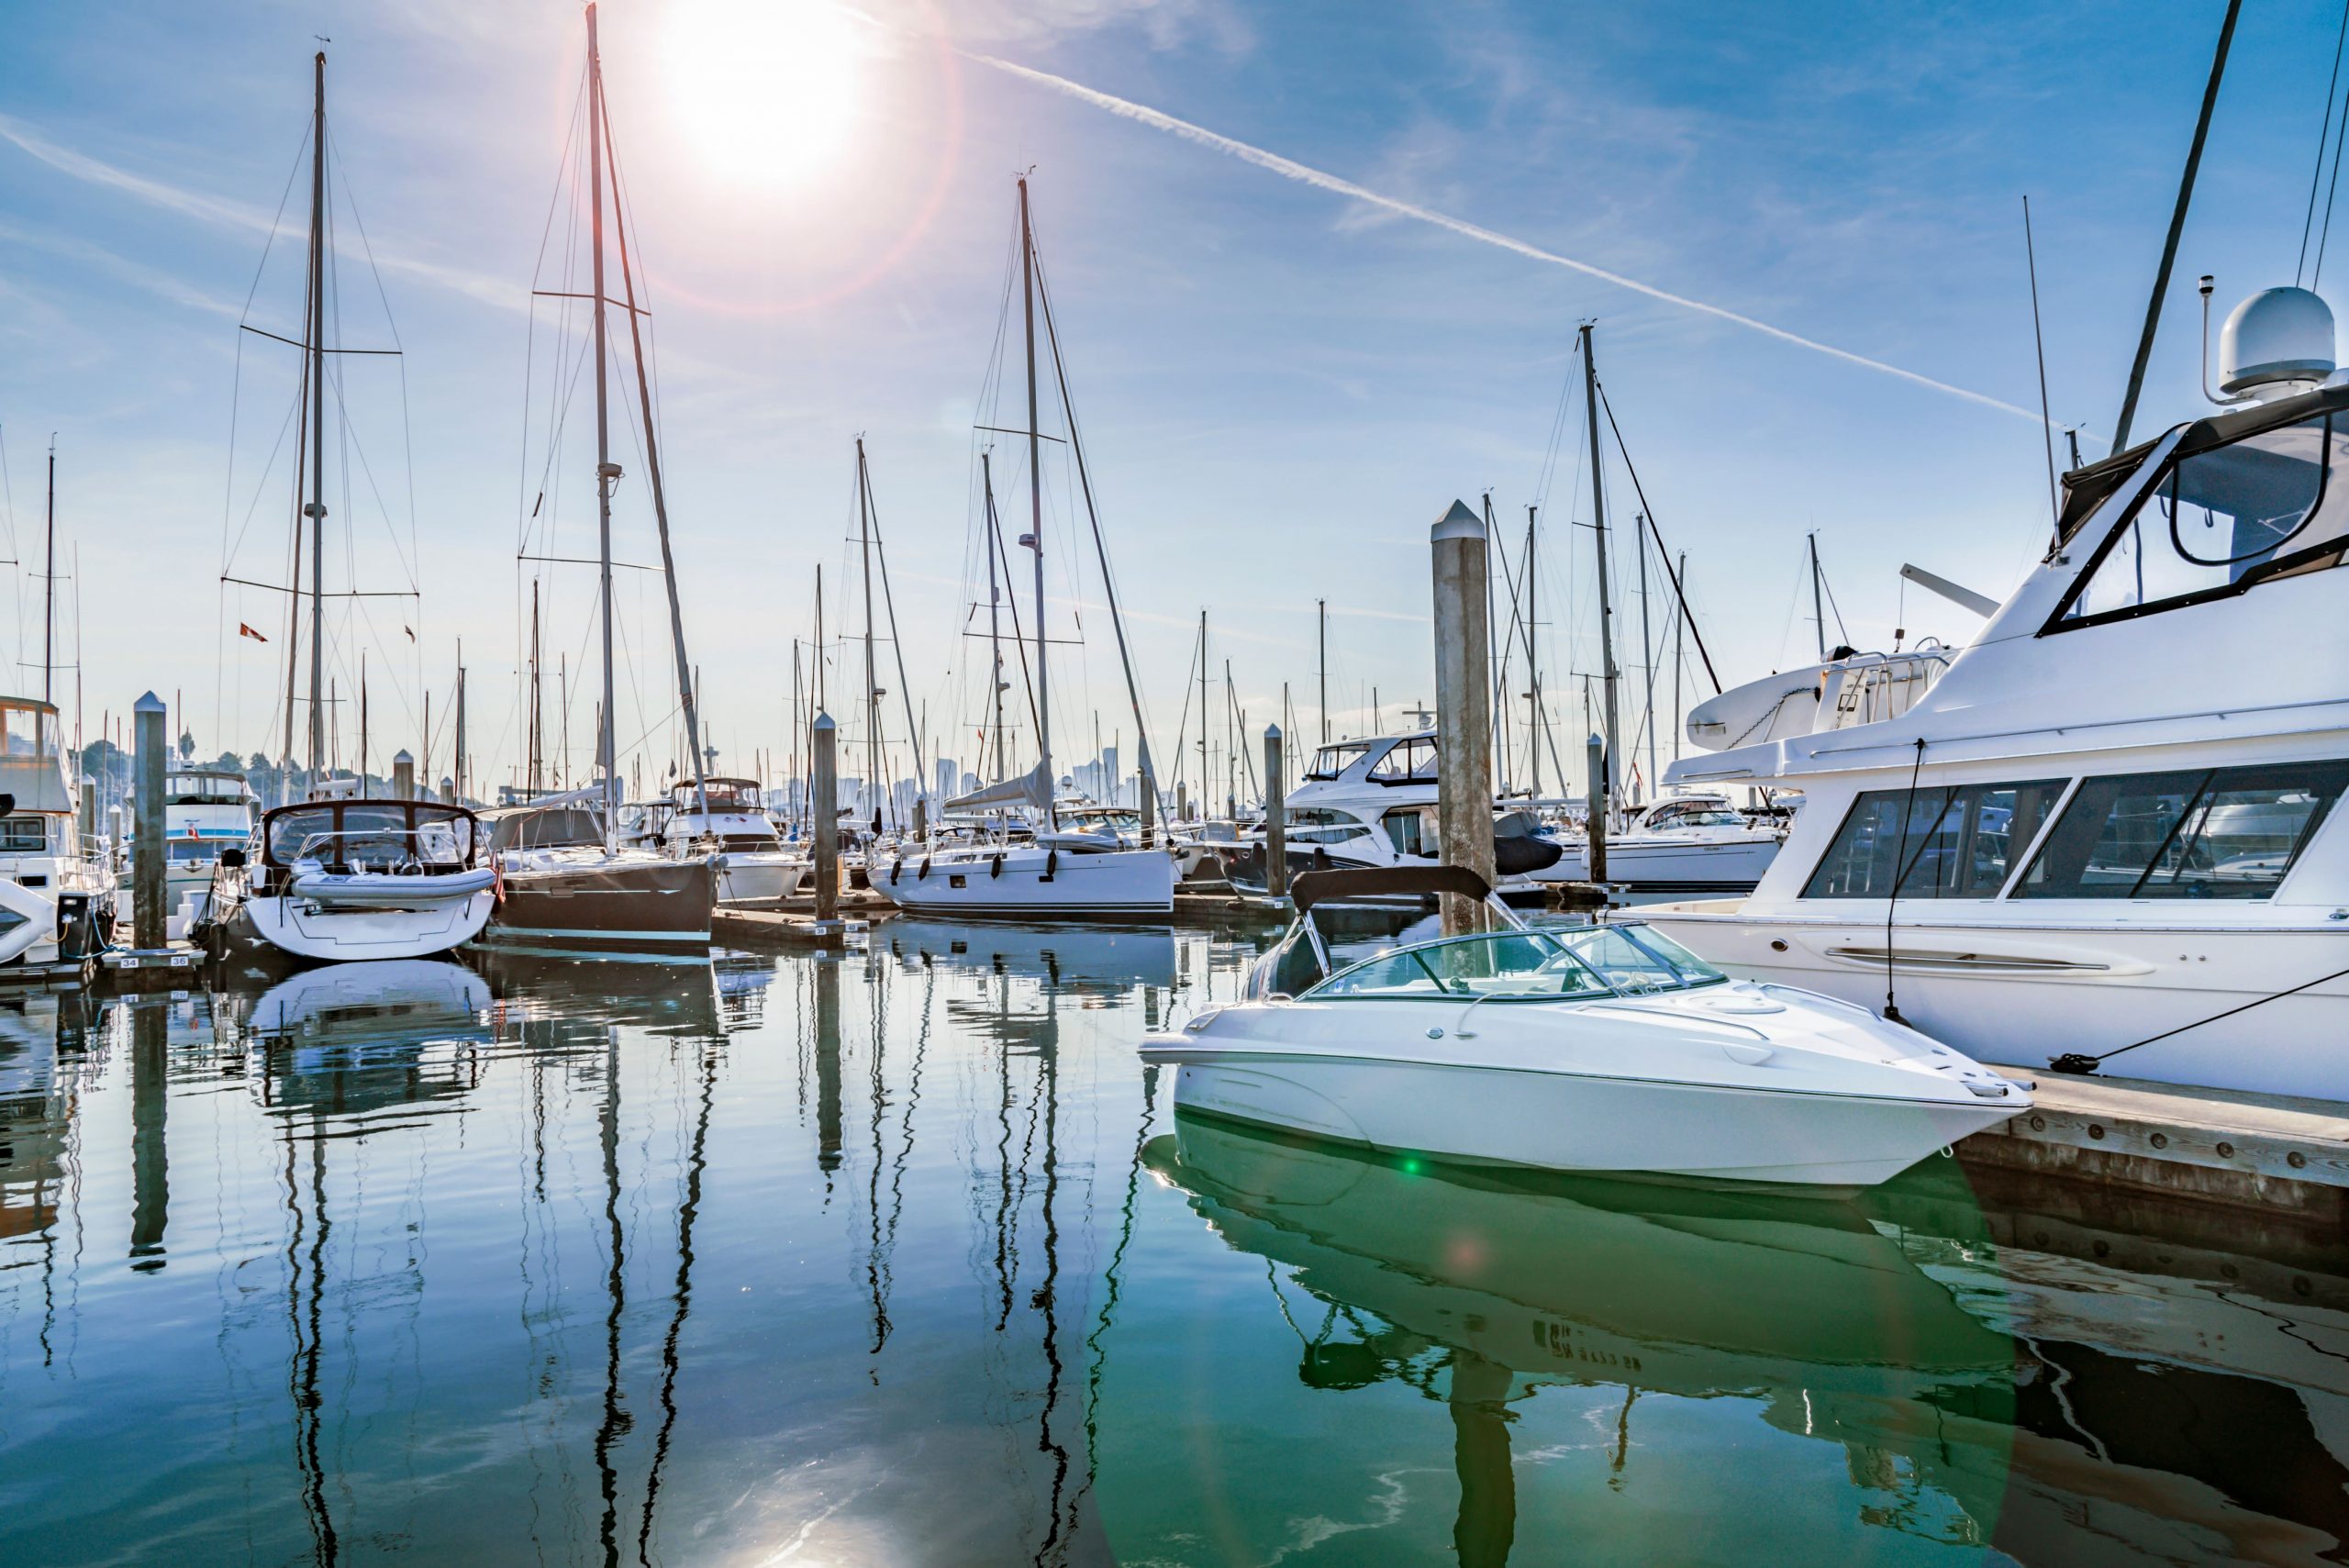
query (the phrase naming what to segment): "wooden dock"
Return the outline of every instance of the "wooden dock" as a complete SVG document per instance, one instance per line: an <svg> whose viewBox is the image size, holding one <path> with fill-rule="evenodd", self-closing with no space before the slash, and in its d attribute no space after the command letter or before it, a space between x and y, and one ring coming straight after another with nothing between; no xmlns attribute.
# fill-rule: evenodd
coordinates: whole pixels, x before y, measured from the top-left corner
<svg viewBox="0 0 2349 1568"><path fill-rule="evenodd" d="M2349 1230L2349 1106L2337 1102L2182 1086L2124 1078L2071 1075L2000 1066L1995 1070L2036 1084L2033 1109L1960 1143L1955 1154L1966 1165L2032 1173L2295 1216Z"/></svg>

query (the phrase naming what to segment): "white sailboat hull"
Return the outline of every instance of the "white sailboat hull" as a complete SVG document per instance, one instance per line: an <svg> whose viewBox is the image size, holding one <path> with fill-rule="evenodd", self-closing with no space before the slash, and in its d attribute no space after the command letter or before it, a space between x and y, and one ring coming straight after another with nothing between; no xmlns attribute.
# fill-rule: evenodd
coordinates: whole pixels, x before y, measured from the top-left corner
<svg viewBox="0 0 2349 1568"><path fill-rule="evenodd" d="M809 870L805 859L782 853L728 851L715 858L717 901L721 904L735 904L789 897L799 892Z"/></svg>
<svg viewBox="0 0 2349 1568"><path fill-rule="evenodd" d="M908 911L969 917L1133 917L1171 916L1177 867L1174 855L1161 849L1095 852L1060 852L1030 847L1014 847L996 851L961 851L930 858L910 853L873 871L873 884Z"/></svg>
<svg viewBox="0 0 2349 1568"><path fill-rule="evenodd" d="M402 906L361 904L353 898L321 900L294 893L284 895L248 896L239 907L254 936L295 957L328 962L428 957L457 948L480 934L495 906L495 892L485 887L471 891L460 889L436 902L412 901Z"/></svg>
<svg viewBox="0 0 2349 1568"><path fill-rule="evenodd" d="M1677 835L1631 836L1610 840L1606 847L1606 882L1650 893L1751 892L1776 857L1781 843L1776 833L1765 831L1701 839ZM1581 882L1589 880L1586 840L1562 837L1558 840L1564 853L1554 865L1532 875L1538 881Z"/></svg>

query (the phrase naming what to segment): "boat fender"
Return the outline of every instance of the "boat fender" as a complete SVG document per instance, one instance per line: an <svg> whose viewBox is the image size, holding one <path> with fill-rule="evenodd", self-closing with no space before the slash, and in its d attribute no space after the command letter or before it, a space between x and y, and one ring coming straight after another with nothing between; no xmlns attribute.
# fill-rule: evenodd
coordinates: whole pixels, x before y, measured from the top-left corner
<svg viewBox="0 0 2349 1568"><path fill-rule="evenodd" d="M898 862L892 864L888 879L891 885L896 885L899 880L902 867L902 862Z"/></svg>
<svg viewBox="0 0 2349 1568"><path fill-rule="evenodd" d="M990 860L990 878L999 878L1002 873L1004 861L1004 857L998 853Z"/></svg>
<svg viewBox="0 0 2349 1568"><path fill-rule="evenodd" d="M1057 848L1048 850L1047 862L1041 881L1049 882L1054 880L1057 867Z"/></svg>
<svg viewBox="0 0 2349 1568"><path fill-rule="evenodd" d="M931 862L930 856L926 855L924 859L918 869L917 882L925 880L930 872Z"/></svg>

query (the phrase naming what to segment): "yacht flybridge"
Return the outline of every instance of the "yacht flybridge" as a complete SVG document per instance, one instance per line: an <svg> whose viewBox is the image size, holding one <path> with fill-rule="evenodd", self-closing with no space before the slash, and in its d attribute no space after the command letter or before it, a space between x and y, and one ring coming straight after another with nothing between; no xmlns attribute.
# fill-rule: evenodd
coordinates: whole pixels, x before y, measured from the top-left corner
<svg viewBox="0 0 2349 1568"><path fill-rule="evenodd" d="M2349 771L2349 386L2333 385L2331 313L2302 290L2269 290L2237 310L2221 342L2224 390L2267 400L2195 420L2067 475L2054 543L1980 634L1907 710L1881 721L1782 735L1676 763L1673 783L1799 788L1808 799L1785 848L1749 899L1649 907L1655 925L1731 973L1798 984L1898 1015L1959 1051L2061 1053L2061 1065L2192 1084L2349 1099L2349 825L2339 808Z"/></svg>
<svg viewBox="0 0 2349 1568"><path fill-rule="evenodd" d="M714 859L718 903L734 903L786 897L797 893L810 868L805 855L787 850L766 810L759 784L750 779L712 777L698 781L682 781L672 787L658 840L667 855L679 861Z"/></svg>
<svg viewBox="0 0 2349 1568"><path fill-rule="evenodd" d="M1198 1013L1179 1029L1146 1037L1143 1062L1175 1067L1176 1107L1441 1161L1854 1191L1878 1184L1957 1140L2030 1108L2029 1090L1905 1028L1817 993L1731 979L1642 922L1535 929L1516 919L1471 871L1431 866L1416 870L1308 873L1292 888L1297 921L1251 973L1243 1002ZM1446 893L1485 901L1497 925L1485 933L1403 945L1346 966L1333 966L1312 910L1321 901L1369 892Z"/></svg>

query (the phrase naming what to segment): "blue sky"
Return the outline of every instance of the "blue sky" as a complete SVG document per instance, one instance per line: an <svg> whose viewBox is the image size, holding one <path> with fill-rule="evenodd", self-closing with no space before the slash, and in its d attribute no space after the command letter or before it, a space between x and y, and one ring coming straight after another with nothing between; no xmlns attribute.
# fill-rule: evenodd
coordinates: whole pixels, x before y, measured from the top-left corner
<svg viewBox="0 0 2349 1568"><path fill-rule="evenodd" d="M1033 167L1038 225L1157 745L1172 746L1199 609L1254 729L1278 716L1283 682L1314 730L1314 600L1329 600L1332 728L1356 731L1374 685L1388 713L1431 694L1426 525L1488 487L1507 517L1544 499L1542 656L1564 744L1583 727L1570 675L1593 664L1587 484L1575 443L1545 461L1577 321L1594 316L1608 393L1727 682L1808 658L1802 538L1813 528L1854 642L1972 632L1974 617L1898 585L1904 560L2002 595L2044 541L2047 484L2036 422L1299 181L993 62L1008 62L1163 113L1387 196L2021 409L2037 406L2018 198L2032 195L2053 412L2098 456L2111 426L2223 6L2212 0L2095 6L1245 6L1191 0L867 5L875 26L750 0L606 0L607 88L653 304L668 489L690 639L722 764L786 746L792 638L810 635L813 570L824 566L834 630L857 628L852 441L867 438L915 704L967 759L985 666L969 625L975 422L1002 301L1015 171ZM330 587L421 588L421 603L339 601L332 654L346 693L366 647L376 753L416 743L428 687L445 760L447 695L464 638L478 775L495 783L520 755L519 663L529 591L514 556L545 467L551 315L529 311L547 227L584 48L572 5L17 6L0 80L0 406L19 557L37 571L43 447L58 432L61 550L78 551L86 727L149 688L180 694L203 750L275 751L283 603L217 578L284 579L291 481L262 478L290 395L289 353L237 328L299 331L301 192L264 269L263 246L306 127L313 35L328 36L331 139L405 355L348 363L350 425L369 472L328 555ZM2219 306L2293 276L2340 9L2268 0L2245 9L2155 355L2139 434L2196 414L2197 273L2217 273ZM1089 752L1092 714L1133 750L1114 649L1097 606L1053 662L1063 761ZM649 576L627 581L621 735L667 758L665 628ZM593 548L584 420L553 452L556 553ZM1058 497L1047 517L1056 638L1100 592ZM379 347L390 333L346 216L340 341ZM547 649L590 655L585 574L548 571ZM624 438L619 555L655 560L633 446ZM887 651L885 732L911 770ZM39 600L22 580L27 657L39 661ZM572 746L584 757L593 693L573 696ZM1625 560L1618 630L1638 637Z"/></svg>

